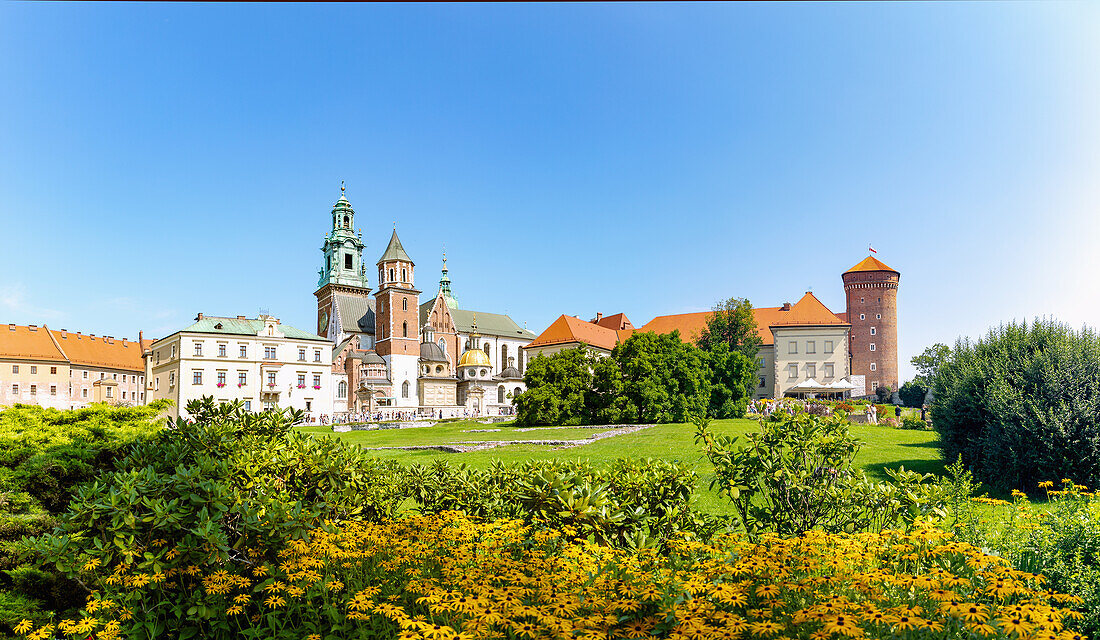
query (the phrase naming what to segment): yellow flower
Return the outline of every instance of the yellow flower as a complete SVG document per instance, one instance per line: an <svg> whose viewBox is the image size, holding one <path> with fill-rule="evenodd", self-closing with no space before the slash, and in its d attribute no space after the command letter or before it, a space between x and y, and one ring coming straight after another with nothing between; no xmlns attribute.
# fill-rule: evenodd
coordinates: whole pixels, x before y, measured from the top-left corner
<svg viewBox="0 0 1100 640"><path fill-rule="evenodd" d="M19 624L14 627L13 631L18 634L25 634L33 628L33 622L28 619L23 619Z"/></svg>
<svg viewBox="0 0 1100 640"><path fill-rule="evenodd" d="M824 621L824 629L829 632L849 637L863 636L863 629L857 625L853 618L842 615L828 617Z"/></svg>

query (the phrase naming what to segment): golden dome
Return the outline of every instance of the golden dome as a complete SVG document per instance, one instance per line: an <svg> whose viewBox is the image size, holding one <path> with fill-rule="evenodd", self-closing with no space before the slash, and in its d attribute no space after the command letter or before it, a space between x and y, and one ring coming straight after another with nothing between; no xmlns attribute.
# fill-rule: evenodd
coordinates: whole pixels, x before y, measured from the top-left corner
<svg viewBox="0 0 1100 640"><path fill-rule="evenodd" d="M469 349L461 354L457 367L472 366L479 366L490 367L491 363L488 356L481 349Z"/></svg>

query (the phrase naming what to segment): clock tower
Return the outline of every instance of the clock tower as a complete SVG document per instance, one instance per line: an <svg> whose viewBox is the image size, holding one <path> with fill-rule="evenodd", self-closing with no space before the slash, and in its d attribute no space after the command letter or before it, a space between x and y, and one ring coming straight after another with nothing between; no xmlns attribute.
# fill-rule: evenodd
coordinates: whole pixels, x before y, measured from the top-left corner
<svg viewBox="0 0 1100 640"><path fill-rule="evenodd" d="M361 234L354 231L354 210L344 194L345 188L341 182L341 195L331 211L332 228L325 238L321 250L324 255L324 266L319 272L318 289L314 292L318 303L317 334L338 343L343 338L342 331L340 302L344 303L343 313L357 316L346 319L359 324L363 311L373 306L370 296L371 291L362 258L362 253L365 246L361 238ZM369 332L373 332L372 325Z"/></svg>

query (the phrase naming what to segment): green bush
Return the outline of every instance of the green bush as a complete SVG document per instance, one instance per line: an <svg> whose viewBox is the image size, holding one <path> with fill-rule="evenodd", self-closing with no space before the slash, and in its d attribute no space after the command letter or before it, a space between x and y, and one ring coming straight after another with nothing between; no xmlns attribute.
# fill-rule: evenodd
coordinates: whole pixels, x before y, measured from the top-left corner
<svg viewBox="0 0 1100 640"><path fill-rule="evenodd" d="M760 432L747 434L745 446L737 446L738 438L715 435L709 431L709 420L696 419L696 441L702 444L715 469L715 479L711 485L732 501L746 531L751 537L770 531L783 535L799 535L814 528L830 532L879 531L897 525L908 526L922 516L943 516L947 492L931 475L902 470L886 470L893 482L874 482L852 467L852 460L862 445L849 434L847 418L840 414L821 419L804 412L776 412L771 419L760 423Z"/></svg>
<svg viewBox="0 0 1100 640"><path fill-rule="evenodd" d="M56 526L56 516L65 510L80 486L94 479L98 473L111 468L122 452L133 444L158 432L163 427L156 415L166 404L160 403L144 407L122 408L100 404L74 411L63 411L30 405L18 405L0 411L0 633L8 633L21 619L46 620L55 615L82 606L86 593L80 586L52 569L36 570L20 557L17 541L25 537L41 535Z"/></svg>
<svg viewBox="0 0 1100 640"><path fill-rule="evenodd" d="M918 408L922 406L928 390L926 386L914 381L908 381L902 385L899 391L899 397L904 405L911 408Z"/></svg>
<svg viewBox="0 0 1100 640"><path fill-rule="evenodd" d="M1030 324L1010 324L991 330L987 336L975 342L960 341L937 368L933 385L932 422L939 434L945 460L961 456L980 481L1001 493L1014 489L1033 492L1038 482L1052 478L1068 478L1087 486L1100 486L1100 340L1090 328L1076 331L1049 319Z"/></svg>
<svg viewBox="0 0 1100 640"><path fill-rule="evenodd" d="M912 415L903 415L902 422L901 420L900 428L911 430L923 430L928 429L928 424L918 416Z"/></svg>

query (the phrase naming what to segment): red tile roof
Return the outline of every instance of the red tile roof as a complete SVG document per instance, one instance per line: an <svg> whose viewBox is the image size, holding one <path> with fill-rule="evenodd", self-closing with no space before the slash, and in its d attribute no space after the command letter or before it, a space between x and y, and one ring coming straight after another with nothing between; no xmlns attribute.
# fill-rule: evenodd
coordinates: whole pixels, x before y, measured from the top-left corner
<svg viewBox="0 0 1100 640"><path fill-rule="evenodd" d="M109 338L103 335L98 337L66 332L63 337L62 332L50 330L55 340L73 365L136 371L144 371L144 366L142 358L144 347L151 343L147 340L145 346L133 340Z"/></svg>
<svg viewBox="0 0 1100 640"><path fill-rule="evenodd" d="M827 309L812 293L807 293L800 301L786 309L782 307L755 308L753 311L757 326L757 334L765 346L774 344L770 327L803 325L808 326L843 325L848 323ZM656 317L638 330L642 332L671 333L674 329L680 332L681 339L695 343L712 312L707 312L670 315Z"/></svg>
<svg viewBox="0 0 1100 640"><path fill-rule="evenodd" d="M900 273L886 265L873 256L869 256L844 273L870 271L887 271L901 274Z"/></svg>
<svg viewBox="0 0 1100 640"><path fill-rule="evenodd" d="M633 330L634 328L630 320L626 317L624 313L618 313L614 315L603 317L594 323L597 325L617 331L624 330Z"/></svg>
<svg viewBox="0 0 1100 640"><path fill-rule="evenodd" d="M66 362L66 357L55 343L47 327L36 327L32 330L30 326L10 325L0 327L0 358L23 360L34 360L56 362Z"/></svg>
<svg viewBox="0 0 1100 640"><path fill-rule="evenodd" d="M573 316L562 315L529 344L525 348L576 343L582 343L610 351L621 339L625 340L630 331L616 331L581 319Z"/></svg>

